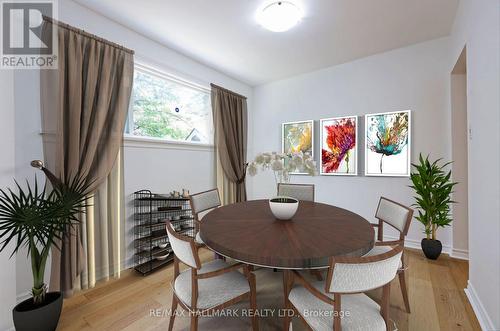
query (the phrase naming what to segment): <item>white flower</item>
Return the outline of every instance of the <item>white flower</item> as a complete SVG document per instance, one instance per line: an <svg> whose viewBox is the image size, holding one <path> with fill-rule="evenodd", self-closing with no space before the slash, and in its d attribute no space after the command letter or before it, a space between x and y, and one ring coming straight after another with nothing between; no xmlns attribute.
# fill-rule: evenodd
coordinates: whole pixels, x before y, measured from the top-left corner
<svg viewBox="0 0 500 331"><path fill-rule="evenodd" d="M285 170L283 170L282 173L282 178L283 182L288 183L290 180L289 172Z"/></svg>
<svg viewBox="0 0 500 331"><path fill-rule="evenodd" d="M256 175L258 170L257 165L255 162L251 162L248 166L248 170L247 168L248 173L250 176L254 176Z"/></svg>
<svg viewBox="0 0 500 331"><path fill-rule="evenodd" d="M258 154L256 157L254 162L258 164L262 164L264 162L264 158L263 154Z"/></svg>
<svg viewBox="0 0 500 331"><path fill-rule="evenodd" d="M316 162L311 159L309 159L305 161L304 166L305 164L305 169L308 174L312 176L315 176L316 174Z"/></svg>
<svg viewBox="0 0 500 331"><path fill-rule="evenodd" d="M303 160L302 155L298 154L296 154L292 156L291 161L292 161L294 165L294 169L297 168L301 168L303 165Z"/></svg>
<svg viewBox="0 0 500 331"><path fill-rule="evenodd" d="M263 159L263 163L265 164L267 163L268 165L271 161L271 154L269 153L263 153L262 155Z"/></svg>
<svg viewBox="0 0 500 331"><path fill-rule="evenodd" d="M276 161L273 161L271 165L271 169L274 171L282 171L283 169L283 165L282 161L278 160L274 160Z"/></svg>

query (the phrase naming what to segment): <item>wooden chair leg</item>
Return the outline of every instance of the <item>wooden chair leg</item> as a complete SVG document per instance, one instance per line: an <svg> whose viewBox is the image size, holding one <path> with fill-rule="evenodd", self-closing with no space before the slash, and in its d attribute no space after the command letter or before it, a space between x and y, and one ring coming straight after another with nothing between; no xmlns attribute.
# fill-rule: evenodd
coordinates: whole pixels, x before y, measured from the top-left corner
<svg viewBox="0 0 500 331"><path fill-rule="evenodd" d="M284 328L285 331L289 331L290 329L291 322L291 318L292 317L288 316L288 310L290 308L286 308L287 310L285 313Z"/></svg>
<svg viewBox="0 0 500 331"><path fill-rule="evenodd" d="M381 313L386 325L386 331L390 331L391 330L389 322L390 322L389 318L389 314L390 304L389 306L390 298L390 282L383 287L382 301L381 304Z"/></svg>
<svg viewBox="0 0 500 331"><path fill-rule="evenodd" d="M405 306L407 314L408 313L410 313L410 307L406 283L405 274L404 270L402 271L400 271L398 275L399 276L399 280L402 293Z"/></svg>
<svg viewBox="0 0 500 331"><path fill-rule="evenodd" d="M288 313L288 312L291 307L291 305L288 299L289 294L291 290L291 271L285 269L284 271L283 269L283 279L284 297L285 309L284 326L284 330L287 331L289 330L291 322L291 318Z"/></svg>
<svg viewBox="0 0 500 331"><path fill-rule="evenodd" d="M259 323L257 314L256 289L256 283L255 276L254 274L250 272L249 274L250 292L250 306L252 313L251 321L252 325L252 330L254 331L258 331L259 329Z"/></svg>
<svg viewBox="0 0 500 331"><path fill-rule="evenodd" d="M172 331L176 315L176 311L178 303L177 299L175 295L173 295L172 301L171 314L169 322L168 331Z"/></svg>
<svg viewBox="0 0 500 331"><path fill-rule="evenodd" d="M334 293L334 319L333 330L341 330L341 314L340 316L341 310L341 295L337 293Z"/></svg>
<svg viewBox="0 0 500 331"><path fill-rule="evenodd" d="M191 318L191 322L190 329L192 331L197 331L198 327L198 313L196 312L192 312Z"/></svg>

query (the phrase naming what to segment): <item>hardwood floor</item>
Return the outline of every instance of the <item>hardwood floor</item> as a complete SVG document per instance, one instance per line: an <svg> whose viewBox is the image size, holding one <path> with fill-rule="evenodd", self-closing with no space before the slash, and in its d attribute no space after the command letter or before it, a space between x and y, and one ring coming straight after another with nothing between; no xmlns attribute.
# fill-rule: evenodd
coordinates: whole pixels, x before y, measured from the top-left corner
<svg viewBox="0 0 500 331"><path fill-rule="evenodd" d="M100 283L94 289L83 291L64 301L63 313L57 330L166 330L168 325L168 316L164 315L170 307L172 295L170 285L173 275L173 267L171 266L145 277L141 276L132 270L124 271L122 278ZM450 258L444 254L436 261L427 260L420 251L406 249L406 257L408 265L407 276L412 314L406 314L397 278L392 284L390 317L397 326L390 329L399 330L479 330L481 329L463 290L466 286L468 275L468 262ZM257 278L257 302L260 309L279 307L283 302L281 286L281 273L266 269L259 269L255 271ZM250 330L250 318L213 317L200 319L199 330ZM264 312L260 319L260 330L281 330L283 320L270 312ZM189 330L189 320L179 315L176 319L174 330ZM213 259L213 253L207 250L201 250L201 260ZM293 330L304 330L303 326L298 319L293 319ZM368 294L377 301L382 296L378 290ZM246 302L237 307L247 308L249 303Z"/></svg>

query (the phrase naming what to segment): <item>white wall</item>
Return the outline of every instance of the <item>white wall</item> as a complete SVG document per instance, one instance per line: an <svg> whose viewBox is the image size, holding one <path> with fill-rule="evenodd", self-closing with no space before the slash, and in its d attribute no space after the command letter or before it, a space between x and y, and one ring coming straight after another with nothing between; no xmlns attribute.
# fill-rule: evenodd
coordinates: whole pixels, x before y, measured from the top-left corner
<svg viewBox="0 0 500 331"><path fill-rule="evenodd" d="M16 152L15 159L15 178L23 185L26 180L33 184L35 175L42 186L45 180L43 173L30 166L31 161L37 159L43 160L42 143L40 134L41 130L40 124L39 99L39 75L38 71L32 70L17 70L14 75L15 120L15 148ZM30 260L27 257L27 253L25 249L21 249L17 255L16 263L17 283L17 291L18 301L22 301L30 296L30 291L32 287L32 277ZM47 272L45 280L49 280L49 272ZM45 270L50 270L50 262Z"/></svg>
<svg viewBox="0 0 500 331"><path fill-rule="evenodd" d="M150 145L145 149L142 143L126 140L124 150L124 167L126 210L126 222L125 231L128 245L125 264L131 265L134 251L133 244L133 192L143 189L148 189L153 192L166 193L176 190L180 192L183 187L189 189L191 193L202 191L215 187L213 148L203 147L188 147L178 146L179 149L161 144Z"/></svg>
<svg viewBox="0 0 500 331"><path fill-rule="evenodd" d="M419 151L432 157L450 159L449 117L447 118L449 74L447 70L448 50L448 37L431 41L373 56L288 79L256 87L254 91L254 126L253 145L257 147L254 152L280 151L280 126L281 122L316 119L315 148L316 160L319 160L319 119L347 115L359 115L358 162L359 176L319 176L315 177L293 176L292 183L315 183L317 200L349 209L373 222L378 199L382 195L408 205L413 204L409 178L379 177L366 177L361 175L364 171L364 119L363 114L412 109L412 159L416 161ZM271 173L259 173L253 180L253 189L250 196L254 198L264 198L273 195L274 183ZM422 227L415 220L411 226L407 240L418 245L422 237ZM438 237L448 251L451 244L451 228L438 231ZM386 231L385 235L396 235L395 232Z"/></svg>
<svg viewBox="0 0 500 331"><path fill-rule="evenodd" d="M500 210L500 159L499 155L500 109L499 93L500 89L500 41L500 0L462 0L458 9L451 36L451 51L447 69L451 72L463 48L467 46L467 107L471 136L469 140L469 279L467 294L484 330L500 330L500 224L499 220Z"/></svg>
<svg viewBox="0 0 500 331"><path fill-rule="evenodd" d="M167 192L185 187L193 192L210 188L214 186L212 150L206 148L202 150L196 149L154 148L155 144L144 145L126 142L124 151L125 191L127 210L125 228L129 237L131 233L131 200L133 192L139 189L147 188L160 192ZM248 97L249 113L252 108L252 88L219 72L171 50L113 21L70 0L59 0L59 20L135 50L135 58L143 63L177 76L208 87L211 82L228 88ZM39 80L38 72L29 70L15 73L16 105L16 138L20 139L16 144L16 177L21 179L34 175L33 169L29 167L29 161L42 155L40 128L39 93ZM18 254L17 271L18 282L17 290L18 296L25 296L26 292L31 286L31 273L24 254ZM126 256L130 257L133 253L129 245ZM129 266L130 258L123 263Z"/></svg>
<svg viewBox="0 0 500 331"><path fill-rule="evenodd" d="M467 257L468 249L468 145L467 100L466 96L467 90L465 73L463 74L452 74L450 80L451 114L452 160L452 175L453 181L460 183L454 188L453 199L458 203L452 205L453 219L452 227L453 229L453 246L454 254Z"/></svg>
<svg viewBox="0 0 500 331"><path fill-rule="evenodd" d="M14 99L13 82L14 76L12 71L8 70L0 70L0 100L2 101L0 127L0 151L1 155L0 166L0 188L11 187L13 183L15 158L15 154L14 143L15 139L14 126ZM9 259L12 247L8 247L0 255L0 330L7 330L13 328L12 315L12 310L16 303L16 256Z"/></svg>

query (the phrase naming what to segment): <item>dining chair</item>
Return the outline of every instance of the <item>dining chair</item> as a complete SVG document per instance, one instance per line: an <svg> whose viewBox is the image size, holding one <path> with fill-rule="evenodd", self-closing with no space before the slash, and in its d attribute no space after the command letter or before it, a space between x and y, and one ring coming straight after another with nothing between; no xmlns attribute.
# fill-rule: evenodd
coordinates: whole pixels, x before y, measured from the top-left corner
<svg viewBox="0 0 500 331"><path fill-rule="evenodd" d="M194 239L175 232L168 221L166 228L170 244L174 254L174 278L172 282L173 296L171 313L168 330L172 331L175 319L178 304L189 313L191 320L190 330L197 330L199 317L219 311L246 299L250 301L250 316L253 330L259 330L256 309L256 283L255 276L246 264L238 263L231 265L220 259L213 260L202 264L199 257L197 246ZM188 268L180 273L179 264L184 263ZM237 270L242 268L243 274Z"/></svg>
<svg viewBox="0 0 500 331"><path fill-rule="evenodd" d="M379 255L359 257L334 257L330 258L327 280L323 282L318 281L310 283L297 271L289 271L289 276L285 278L285 309L291 309L310 329L317 330L389 330L389 315L390 283L395 278L403 249L402 244L394 247L389 247L389 251ZM382 299L380 305L363 293L378 288L382 288ZM291 322L290 316L286 313L285 322L285 330L289 330ZM297 286L293 285L297 282Z"/></svg>
<svg viewBox="0 0 500 331"><path fill-rule="evenodd" d="M204 244L199 232L201 221L200 213L219 207L221 204L219 192L217 188L206 191L193 194L191 194L189 198L195 225L195 241L199 246Z"/></svg>
<svg viewBox="0 0 500 331"><path fill-rule="evenodd" d="M298 200L307 201L314 201L314 193L315 189L313 184L298 184L282 183L278 183L278 196L286 196L294 198Z"/></svg>
<svg viewBox="0 0 500 331"><path fill-rule="evenodd" d="M400 244L404 246L405 238L408 232L413 215L413 209L391 200L381 196L375 216L378 220L378 223L371 225L377 229L377 241L373 249L364 256L377 255L388 251L387 244ZM398 270L398 275L404 303L407 313L410 313L410 307L407 287L406 282L405 271L408 267L404 260L404 254L403 252ZM399 232L399 240L391 241L383 241L383 224L386 223L395 229Z"/></svg>

